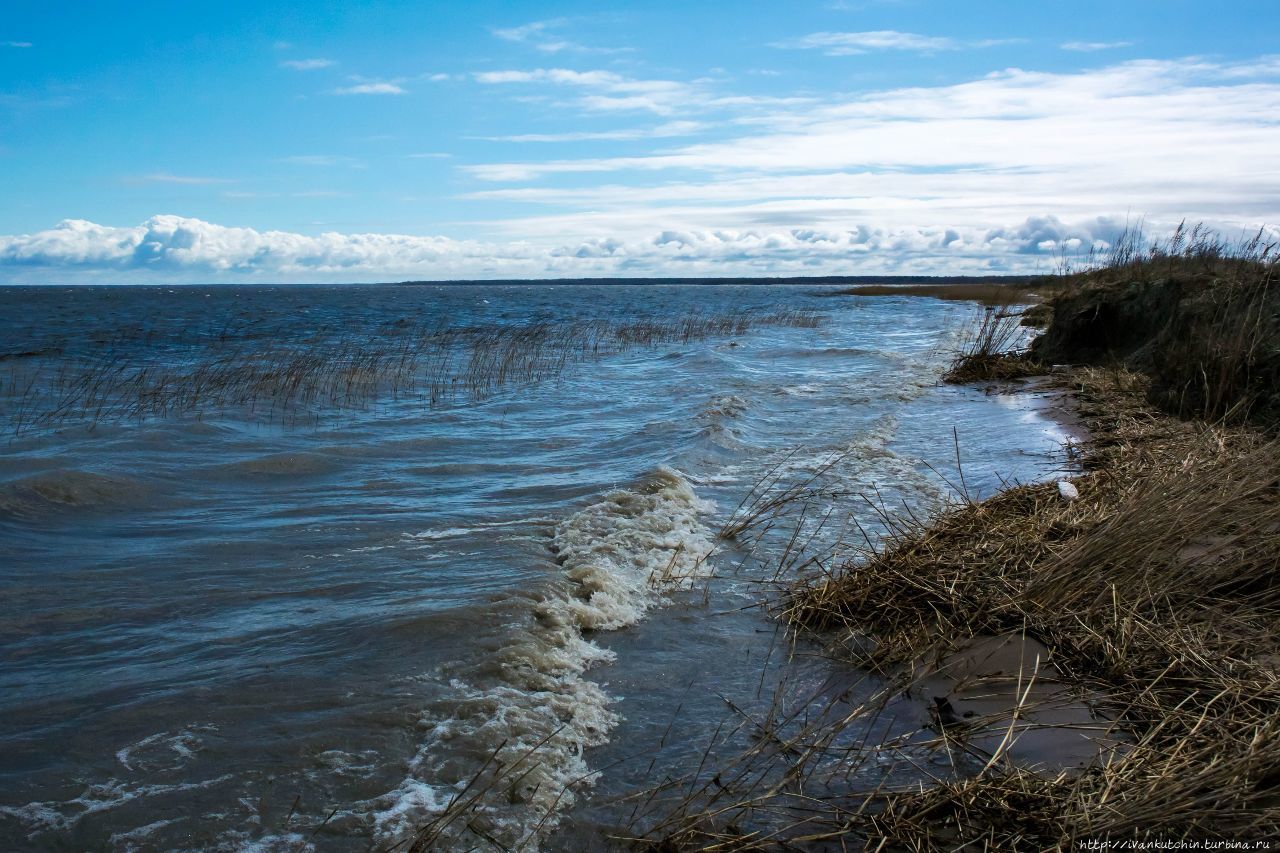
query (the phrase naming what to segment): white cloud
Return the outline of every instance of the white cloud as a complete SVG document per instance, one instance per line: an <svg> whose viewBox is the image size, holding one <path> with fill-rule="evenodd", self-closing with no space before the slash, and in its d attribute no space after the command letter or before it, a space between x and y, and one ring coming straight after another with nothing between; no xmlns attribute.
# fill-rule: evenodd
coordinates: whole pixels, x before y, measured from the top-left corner
<svg viewBox="0 0 1280 853"><path fill-rule="evenodd" d="M876 31L848 32L818 32L773 43L774 47L794 49L818 49L831 56L858 55L874 51L897 50L927 53L986 47L1007 43L1008 40L963 41L947 37L926 36L914 33L889 30Z"/></svg>
<svg viewBox="0 0 1280 853"><path fill-rule="evenodd" d="M1075 74L1053 74L1012 69L959 85L894 90L777 110L742 121L745 132L734 138L635 156L481 164L464 167L476 178L493 181L525 181L556 174L693 170L729 177L742 174L799 175L838 171L856 174L882 170L907 185L944 184L957 175L973 175L1006 192L1008 175L1017 174L1022 187L1013 196L1043 198L1045 192L1068 192L1072 197L1113 198L1117 183L1154 190L1190 181L1202 188L1219 182L1225 189L1249 181L1272 185L1278 176L1264 167L1279 149L1280 68L1267 63L1227 65L1187 60L1132 62ZM1225 203L1257 204L1257 195ZM913 176L930 172L928 181ZM1170 199L1185 205L1191 198Z"/></svg>
<svg viewBox="0 0 1280 853"><path fill-rule="evenodd" d="M556 28L564 23L563 19L537 21L519 26L507 28L491 28L491 32L495 37L507 41L521 43L533 43L535 47L546 52L556 52L570 46L562 40L550 40L546 38L548 30Z"/></svg>
<svg viewBox="0 0 1280 853"><path fill-rule="evenodd" d="M143 175L130 180L148 183L161 183L185 185L205 185L233 183L230 179L209 177L179 175L168 173L159 172Z"/></svg>
<svg viewBox="0 0 1280 853"><path fill-rule="evenodd" d="M310 59L290 60L284 60L280 62L281 67L302 71L316 70L330 67L336 64L333 60L322 58L308 58Z"/></svg>
<svg viewBox="0 0 1280 853"><path fill-rule="evenodd" d="M1093 52L1121 48L1130 46L1134 43L1127 41L1097 42L1074 41L1069 41L1060 45L1060 49L1079 52Z"/></svg>
<svg viewBox="0 0 1280 853"><path fill-rule="evenodd" d="M141 225L117 228L73 220L34 234L0 237L0 278L35 281L51 267L88 279L101 272L132 280L147 270L166 280L334 280L581 275L714 275L816 273L1031 271L1048 267L1053 252L1110 240L1130 209L1158 231L1186 216L1236 233L1280 220L1280 171L1273 166L1280 141L1280 58L1224 63L1200 59L1132 61L1068 74L1009 69L964 83L802 100L744 98L735 121L716 124L717 136L697 144L659 145L627 155L461 165L464 176L514 183L467 193L470 200L548 206L527 215L458 224L485 240L377 234L257 232L177 217L156 217ZM484 72L489 86L543 85L597 97L653 96L655 81L696 96L699 113L727 100L694 83L636 80L610 71L537 70ZM283 160L297 165L360 167L361 162L334 155L304 155ZM567 141L590 133L630 135L634 130L572 130L547 136ZM679 121L665 123L674 136L685 129Z"/></svg>
<svg viewBox="0 0 1280 853"><path fill-rule="evenodd" d="M16 48L21 49L32 48L33 46L32 42L20 41L6 41L0 42L0 46L11 48Z"/></svg>
<svg viewBox="0 0 1280 853"><path fill-rule="evenodd" d="M404 278L484 278L613 275L697 275L1012 272L1049 271L1056 250L1077 251L1108 244L1124 226L1123 217L1097 217L1068 222L1051 215L1037 215L1009 224L882 226L861 218L837 228L781 227L738 229L667 228L632 236L585 237L550 241L483 242L435 236L324 233L317 236L222 226L194 219L164 214L136 226L114 227L70 219L42 232L0 238L0 272L10 280L42 280L42 270L58 269L60 280L95 280L96 275L128 273L128 280L198 281L223 280L359 281Z"/></svg>
<svg viewBox="0 0 1280 853"><path fill-rule="evenodd" d="M480 138L487 141L512 142L550 143L585 141L620 141L674 137L693 135L705 129L707 125L701 122L689 121L672 121L648 128L629 128L607 131L580 131L544 134L524 134Z"/></svg>
<svg viewBox="0 0 1280 853"><path fill-rule="evenodd" d="M569 23L567 19L559 18L549 20L535 21L519 26L504 28L491 28L490 32L496 37L505 41L529 45L541 52L551 54L569 51L588 53L612 53L629 52L628 48L601 48L589 47L556 35L553 31L560 29Z"/></svg>
<svg viewBox="0 0 1280 853"><path fill-rule="evenodd" d="M345 96L350 95L400 95L408 93L405 89L395 82L381 81L359 83L344 87L340 87L333 90L333 94Z"/></svg>
<svg viewBox="0 0 1280 853"><path fill-rule="evenodd" d="M589 111L646 111L664 115L695 108L709 99L705 91L699 84L667 80L648 80L636 79L605 70L578 71L560 68L542 68L530 70L502 70L476 73L474 77L478 83L493 85L528 84L547 84L583 89L590 93L577 98L576 104Z"/></svg>

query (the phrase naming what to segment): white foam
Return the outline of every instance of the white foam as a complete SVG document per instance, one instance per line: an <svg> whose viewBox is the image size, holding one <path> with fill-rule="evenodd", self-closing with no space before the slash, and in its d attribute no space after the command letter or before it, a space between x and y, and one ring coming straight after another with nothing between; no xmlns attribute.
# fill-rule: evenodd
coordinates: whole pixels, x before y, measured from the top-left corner
<svg viewBox="0 0 1280 853"><path fill-rule="evenodd" d="M213 725L198 725L185 728L173 733L161 732L146 737L116 752L115 757L123 767L129 770L173 770L185 765L203 745L200 734L215 730Z"/></svg>
<svg viewBox="0 0 1280 853"><path fill-rule="evenodd" d="M661 466L637 489L614 491L557 526L553 541L564 575L535 607L533 624L521 629L488 661L477 679L452 680L444 714L423 718L430 736L410 766L411 773L399 787L371 803L375 836L386 841L403 837L448 808L491 756L486 782L471 787L466 802L480 793L463 818L446 828L440 842L490 847L485 835L506 846L535 851L539 837L557 826L558 815L575 801L575 789L594 781L584 751L604 743L620 719L610 708L613 698L584 674L593 666L613 659L613 653L584 638L585 630L612 630L639 622L648 610L663 603L672 590L691 585L710 571L705 562L713 547L712 533L698 519L714 506L698 498L680 472Z"/></svg>
<svg viewBox="0 0 1280 853"><path fill-rule="evenodd" d="M550 599L539 608L540 618L567 619L578 629L612 630L640 621L646 610L664 600L663 592L672 588L687 586L706 574L705 560L714 548L710 531L699 521L699 514L713 511L713 505L698 498L687 481L675 470L662 465L641 490L612 492L602 501L573 515L558 527L553 541L570 584L565 597Z"/></svg>
<svg viewBox="0 0 1280 853"><path fill-rule="evenodd" d="M491 529L530 525L544 520L538 519L517 519L519 520L483 523L465 527L451 527L438 530L430 530L412 534L405 534L405 539L436 540L453 538L481 532Z"/></svg>
<svg viewBox="0 0 1280 853"><path fill-rule="evenodd" d="M118 832L111 835L108 840L113 849L123 851L134 851L145 845L146 840L156 831L179 822L186 818L162 819L124 832Z"/></svg>
<svg viewBox="0 0 1280 853"><path fill-rule="evenodd" d="M71 829L88 815L115 809L133 800L211 787L233 779L231 774L203 781L165 785L161 784L144 785L127 783L114 779L89 785L78 797L64 801L32 802L20 807L0 806L0 814L7 814L21 821L30 831L32 837L41 833L53 830L65 831Z"/></svg>

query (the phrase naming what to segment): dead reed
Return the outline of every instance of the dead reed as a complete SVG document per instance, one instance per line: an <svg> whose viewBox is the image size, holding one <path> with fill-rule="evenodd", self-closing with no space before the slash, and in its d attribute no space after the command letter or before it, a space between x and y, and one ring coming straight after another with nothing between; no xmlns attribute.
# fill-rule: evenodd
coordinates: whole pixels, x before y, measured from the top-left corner
<svg viewBox="0 0 1280 853"><path fill-rule="evenodd" d="M987 305L981 309L963 329L960 344L947 371L943 377L944 381L955 384L986 380L1005 380L1041 374L1045 369L1025 352L1028 339L1022 323L1022 314L1013 310L1011 302L1001 306Z"/></svg>

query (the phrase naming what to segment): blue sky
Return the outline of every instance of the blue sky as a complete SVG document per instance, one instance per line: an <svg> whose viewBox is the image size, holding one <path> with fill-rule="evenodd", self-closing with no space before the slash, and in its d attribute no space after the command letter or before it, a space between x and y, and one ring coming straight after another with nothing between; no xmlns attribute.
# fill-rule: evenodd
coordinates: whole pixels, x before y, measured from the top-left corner
<svg viewBox="0 0 1280 853"><path fill-rule="evenodd" d="M1128 217L1159 231L1187 216L1234 231L1280 224L1280 5L1240 1L1225 13L1204 2L1077 2L1066 8L1029 3L851 0L843 2L451 3L41 3L7 0L0 22L0 282L322 281L514 276L958 273L1049 270L1056 254L1107 242Z"/></svg>

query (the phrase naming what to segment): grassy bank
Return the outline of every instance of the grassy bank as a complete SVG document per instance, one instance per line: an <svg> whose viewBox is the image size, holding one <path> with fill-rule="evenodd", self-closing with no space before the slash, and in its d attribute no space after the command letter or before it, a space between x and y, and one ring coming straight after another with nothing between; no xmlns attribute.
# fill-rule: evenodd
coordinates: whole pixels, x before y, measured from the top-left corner
<svg viewBox="0 0 1280 853"><path fill-rule="evenodd" d="M1049 379L1063 388L1090 434L1079 475L1069 481L1011 487L982 502L962 501L933 519L887 519L891 534L791 591L780 616L840 659L874 674L876 688L858 699L784 711L762 722L760 744L687 784L639 834L654 849L761 850L827 849L1068 849L1085 840L1267 840L1280 837L1280 449L1275 440L1280 352L1273 252L1259 240L1230 244L1194 228L1152 247L1131 234L1090 270L1063 277L1045 313L1049 325L1028 353L1011 349L1013 316L988 310L953 366L952 381L1002 379L1072 362ZM884 720L914 701L927 721L921 733L877 742Z"/></svg>

